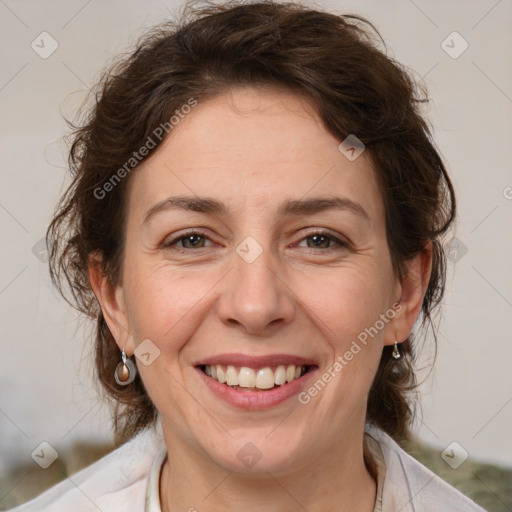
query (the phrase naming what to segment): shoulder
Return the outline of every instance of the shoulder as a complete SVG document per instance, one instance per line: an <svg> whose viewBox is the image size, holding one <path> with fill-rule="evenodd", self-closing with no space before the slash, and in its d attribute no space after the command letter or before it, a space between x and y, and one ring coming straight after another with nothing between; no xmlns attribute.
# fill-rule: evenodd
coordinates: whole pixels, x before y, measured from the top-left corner
<svg viewBox="0 0 512 512"><path fill-rule="evenodd" d="M32 500L11 510L11 512L67 512L71 510L75 512L133 510L144 510L144 505L147 485L151 467L155 458L165 445L161 433L153 429L147 429L106 456L80 471L68 477L63 481Z"/></svg>
<svg viewBox="0 0 512 512"><path fill-rule="evenodd" d="M379 458L383 459L385 468L383 469L384 477L382 488L382 512L401 510L403 512L425 512L435 510L441 510L453 512L485 512L485 510L455 488L443 480L402 449L389 435L375 425L367 424L364 431L376 441L377 445L373 444L372 452ZM375 449L380 449L380 453L375 453Z"/></svg>

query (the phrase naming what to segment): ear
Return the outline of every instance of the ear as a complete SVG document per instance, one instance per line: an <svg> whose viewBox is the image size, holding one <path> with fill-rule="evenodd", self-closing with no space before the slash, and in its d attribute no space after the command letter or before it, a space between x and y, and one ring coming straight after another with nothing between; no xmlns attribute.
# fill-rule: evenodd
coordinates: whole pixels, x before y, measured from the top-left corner
<svg viewBox="0 0 512 512"><path fill-rule="evenodd" d="M120 350L125 349L127 355L131 356L135 348L128 318L124 296L124 290L122 285L113 286L104 272L101 253L96 252L89 255L89 276L92 288L97 299L100 304L105 320Z"/></svg>
<svg viewBox="0 0 512 512"><path fill-rule="evenodd" d="M396 316L393 320L393 328L389 330L391 336L386 336L385 345L393 345L396 341L400 343L406 340L410 334L417 319L420 313L424 297L429 283L432 267L432 243L429 241L422 250L406 264L407 268L406 273L398 287L398 307L395 308L396 312Z"/></svg>

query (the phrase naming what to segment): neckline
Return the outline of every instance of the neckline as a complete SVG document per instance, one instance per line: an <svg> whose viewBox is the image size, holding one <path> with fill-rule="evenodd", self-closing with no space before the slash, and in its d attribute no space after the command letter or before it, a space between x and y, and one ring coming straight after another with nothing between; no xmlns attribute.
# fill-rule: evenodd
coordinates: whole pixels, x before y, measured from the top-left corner
<svg viewBox="0 0 512 512"><path fill-rule="evenodd" d="M153 462L150 472L146 489L145 506L145 512L161 512L160 491L159 493L162 468L167 458L167 448L164 446L158 453ZM382 512L382 503L384 482L386 471L384 456L378 441L368 430L366 425L364 433L365 436L377 467L377 489L375 505L372 512Z"/></svg>

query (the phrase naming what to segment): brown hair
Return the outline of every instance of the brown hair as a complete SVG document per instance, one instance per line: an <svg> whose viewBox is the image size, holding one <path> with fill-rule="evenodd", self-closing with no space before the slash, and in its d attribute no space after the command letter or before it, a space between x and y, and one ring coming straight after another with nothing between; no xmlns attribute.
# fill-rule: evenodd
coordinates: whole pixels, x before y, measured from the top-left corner
<svg viewBox="0 0 512 512"><path fill-rule="evenodd" d="M103 256L103 271L112 284L118 284L123 257L126 198L131 174L125 165L160 125L165 125L174 113L193 98L200 102L219 94L234 86L278 86L310 98L328 130L341 140L354 133L364 144L375 168L385 206L387 238L394 271L400 279L404 276L406 262L419 253L430 240L433 248L433 268L422 306L422 328L427 321L433 328L431 313L444 294L446 259L440 239L455 218L454 190L419 109L427 96L407 71L383 52L379 32L367 21L359 16L329 14L294 3L242 3L238 1L218 5L207 3L202 7L186 4L179 22L168 22L147 33L138 43L135 50L112 67L99 82L94 93L94 105L87 110L87 117L74 129L69 161L73 181L63 196L47 232L51 278L67 300L96 322L96 368L99 380L114 404L114 427L118 440L126 440L155 421L156 411L138 376L130 386L119 387L112 378L120 355L91 288L88 272L89 255L97 250ZM368 399L367 418L397 439L406 435L414 414L414 403L410 393L417 385L412 363L415 359L412 334L401 346L403 357L398 363L391 357L392 347L385 347ZM97 190L107 190L106 185L123 166L126 171L100 198ZM70 296L63 288L69 284Z"/></svg>

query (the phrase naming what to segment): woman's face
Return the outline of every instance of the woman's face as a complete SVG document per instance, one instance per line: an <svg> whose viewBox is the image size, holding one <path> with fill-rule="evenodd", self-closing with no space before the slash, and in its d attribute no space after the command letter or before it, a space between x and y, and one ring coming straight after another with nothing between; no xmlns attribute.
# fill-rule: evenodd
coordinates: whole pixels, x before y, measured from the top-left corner
<svg viewBox="0 0 512 512"><path fill-rule="evenodd" d="M393 274L386 238L384 204L369 160L364 152L353 161L339 150L339 141L325 129L309 104L290 93L252 88L240 88L195 106L174 128L159 150L134 172L130 186L122 282L113 295L115 299L106 317L118 344L131 355L139 346L137 365L147 391L161 415L167 443L179 443L197 455L231 471L263 471L281 475L308 465L321 456L336 456L333 446L354 450L346 441L362 438L367 396L384 347L406 338L414 321L410 314L403 289ZM280 383L287 375L294 379L273 389L254 389L254 379L264 388ZM243 390L217 381L223 372L232 384L239 381ZM291 364L309 370L296 380ZM205 373L207 363L217 369L217 380Z"/></svg>

